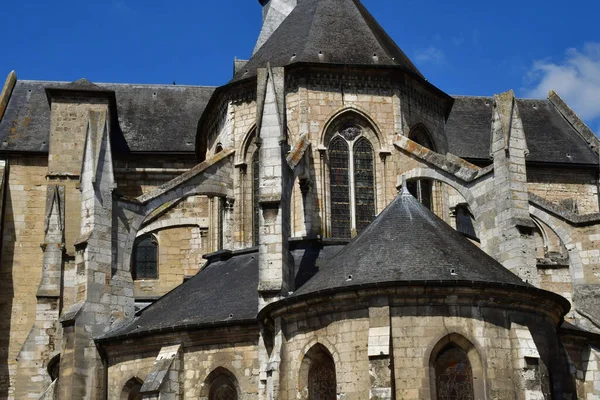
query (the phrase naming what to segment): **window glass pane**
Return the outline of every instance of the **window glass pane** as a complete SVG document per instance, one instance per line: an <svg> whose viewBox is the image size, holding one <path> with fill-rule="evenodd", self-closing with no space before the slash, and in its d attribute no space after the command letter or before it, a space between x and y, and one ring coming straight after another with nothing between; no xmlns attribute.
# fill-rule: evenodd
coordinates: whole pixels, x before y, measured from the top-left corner
<svg viewBox="0 0 600 400"><path fill-rule="evenodd" d="M209 400L237 400L238 398L237 391L233 383L230 379L225 376L222 376L215 380L211 387L209 396Z"/></svg>
<svg viewBox="0 0 600 400"><path fill-rule="evenodd" d="M370 224L375 219L375 199L374 176L374 160L372 147L368 140L364 138L360 138L356 143L354 147L354 177L355 189L356 229L359 233Z"/></svg>
<svg viewBox="0 0 600 400"><path fill-rule="evenodd" d="M151 235L140 237L134 246L134 279L156 279L158 276L158 247Z"/></svg>
<svg viewBox="0 0 600 400"><path fill-rule="evenodd" d="M329 148L330 177L331 215L331 225L332 229L331 236L337 238L351 238L351 232L350 207L349 182L349 149L345 140L339 137L335 137L331 142Z"/></svg>
<svg viewBox="0 0 600 400"><path fill-rule="evenodd" d="M309 371L309 400L337 400L337 394L335 370L335 365L329 358L321 357L314 362Z"/></svg>
<svg viewBox="0 0 600 400"><path fill-rule="evenodd" d="M437 396L437 400L474 400L472 368L466 354L462 349L452 346L441 352L436 361L435 368Z"/></svg>
<svg viewBox="0 0 600 400"><path fill-rule="evenodd" d="M253 245L256 246L258 245L259 231L259 218L260 214L259 195L259 155L260 149L256 149L253 156L252 164L253 184L252 182L253 220L253 229L252 233L253 237Z"/></svg>

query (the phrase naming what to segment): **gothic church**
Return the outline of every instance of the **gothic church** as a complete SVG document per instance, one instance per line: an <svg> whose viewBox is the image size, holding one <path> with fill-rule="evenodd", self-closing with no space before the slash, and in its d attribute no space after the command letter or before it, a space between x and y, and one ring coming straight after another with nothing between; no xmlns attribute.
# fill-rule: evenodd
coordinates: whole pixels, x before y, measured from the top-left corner
<svg viewBox="0 0 600 400"><path fill-rule="evenodd" d="M260 0L264 22L250 61L235 60L233 79L222 87L116 84L20 80L11 72L0 94L0 325L0 399L160 400L569 399L600 399L600 141L554 91L539 100L517 99L512 90L489 97L450 96L428 81L358 0Z"/></svg>

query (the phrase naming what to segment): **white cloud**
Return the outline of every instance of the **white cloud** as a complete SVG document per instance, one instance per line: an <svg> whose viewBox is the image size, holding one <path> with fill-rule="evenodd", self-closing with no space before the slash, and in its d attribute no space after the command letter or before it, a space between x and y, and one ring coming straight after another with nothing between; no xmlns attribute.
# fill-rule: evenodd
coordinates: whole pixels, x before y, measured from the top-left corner
<svg viewBox="0 0 600 400"><path fill-rule="evenodd" d="M443 52L439 49L435 47L429 47L425 49L417 52L415 56L415 61L423 63L442 64L445 60L445 56Z"/></svg>
<svg viewBox="0 0 600 400"><path fill-rule="evenodd" d="M550 60L541 60L535 61L526 78L530 85L524 91L525 97L546 98L550 90L556 91L582 119L586 121L592 129L600 124L600 43L588 43L580 50L571 48L566 51L564 59L559 62L554 62Z"/></svg>

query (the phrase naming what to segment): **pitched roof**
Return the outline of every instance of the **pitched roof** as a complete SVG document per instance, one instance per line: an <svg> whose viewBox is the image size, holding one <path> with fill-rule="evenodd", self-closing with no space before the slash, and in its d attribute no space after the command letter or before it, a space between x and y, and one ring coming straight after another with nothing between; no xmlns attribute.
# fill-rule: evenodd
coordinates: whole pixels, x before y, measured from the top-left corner
<svg viewBox="0 0 600 400"><path fill-rule="evenodd" d="M598 165L598 157L590 147L553 105L549 100L516 99L523 123L529 154L526 161L574 164ZM446 125L446 133L448 140L449 152L460 157L470 159L490 159L491 131L491 126L493 103L493 97L457 96L452 110Z"/></svg>
<svg viewBox="0 0 600 400"><path fill-rule="evenodd" d="M411 195L406 193L398 196L367 228L326 264L321 269L314 277L292 295L294 297L326 290L374 284L410 282L476 282L519 286L526 288L533 288L473 244L426 208Z"/></svg>
<svg viewBox="0 0 600 400"><path fill-rule="evenodd" d="M252 57L243 69L234 77L234 81L256 75L256 71L270 62L272 66L284 66L299 62L338 64L399 66L422 78L422 74L376 21L359 0L299 0L296 7Z"/></svg>
<svg viewBox="0 0 600 400"><path fill-rule="evenodd" d="M146 333L157 333L163 331L202 325L236 323L255 320L258 310L258 297L257 293L258 281L258 255L256 251L246 251L232 257L211 262L196 275L164 296L160 300L144 309L132 322L107 334L103 339Z"/></svg>
<svg viewBox="0 0 600 400"><path fill-rule="evenodd" d="M115 124L116 131L112 132L113 138L118 136L123 145L115 147L116 151L149 152L194 152L195 142L199 119L215 89L211 87L160 85L110 84L93 84L86 80L80 80L73 83L45 81L24 81L17 81L11 96L4 116L0 122L0 151L39 152L48 152L50 128L50 106L45 92L46 88L82 91L114 91L116 99L118 124Z"/></svg>
<svg viewBox="0 0 600 400"><path fill-rule="evenodd" d="M146 308L130 323L110 332L98 340L110 340L125 336L154 334L167 330L190 329L201 326L212 326L220 324L238 324L255 320L258 312L258 249L252 248L239 251L221 251L208 256L208 264L192 278L164 296L155 303ZM297 284L301 285L315 273L315 266L328 261L344 247L345 241L327 241L303 239L290 241L290 251L293 258Z"/></svg>

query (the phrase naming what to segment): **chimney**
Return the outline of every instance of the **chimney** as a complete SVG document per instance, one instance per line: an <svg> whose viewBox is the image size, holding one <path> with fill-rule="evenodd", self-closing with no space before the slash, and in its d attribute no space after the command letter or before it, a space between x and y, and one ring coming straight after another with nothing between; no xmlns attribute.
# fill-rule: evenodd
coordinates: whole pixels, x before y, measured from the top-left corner
<svg viewBox="0 0 600 400"><path fill-rule="evenodd" d="M259 0L259 1L263 7L263 22L261 31L258 40L254 49L253 54L257 52L268 39L271 35L280 25L296 6L298 0Z"/></svg>

